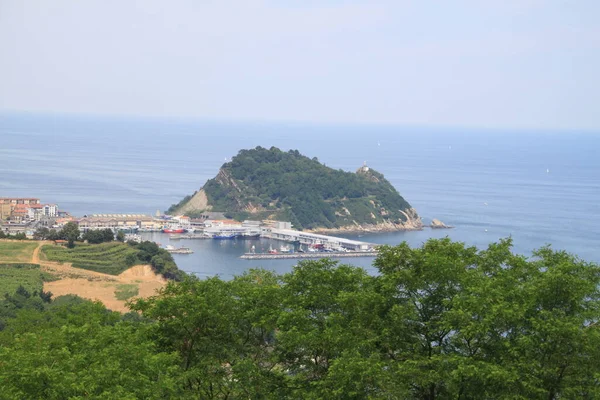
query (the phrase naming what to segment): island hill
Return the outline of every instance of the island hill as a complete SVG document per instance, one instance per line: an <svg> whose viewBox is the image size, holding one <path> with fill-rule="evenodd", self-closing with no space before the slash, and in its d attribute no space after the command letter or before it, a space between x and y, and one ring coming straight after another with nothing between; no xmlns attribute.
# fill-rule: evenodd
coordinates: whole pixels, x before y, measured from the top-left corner
<svg viewBox="0 0 600 400"><path fill-rule="evenodd" d="M183 214L193 217L206 212L223 212L226 216L240 221L248 219L257 220L268 219L290 221L296 229L325 232L356 231L388 231L421 229L423 224L416 211L380 173L364 165L354 173L329 168L314 158L307 157L294 150L286 152L274 147L269 149L258 147L250 150L242 150L221 168L215 178L208 180L202 188L169 208L168 214Z"/></svg>

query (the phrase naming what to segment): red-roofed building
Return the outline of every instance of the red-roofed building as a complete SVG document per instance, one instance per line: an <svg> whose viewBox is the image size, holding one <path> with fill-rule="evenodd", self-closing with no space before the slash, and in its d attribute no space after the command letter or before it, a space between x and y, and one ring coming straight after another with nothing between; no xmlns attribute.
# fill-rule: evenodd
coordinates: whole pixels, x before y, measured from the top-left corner
<svg viewBox="0 0 600 400"><path fill-rule="evenodd" d="M25 222L31 220L30 214L32 210L28 207L15 207L12 212L10 216L11 221L18 222L18 223ZM21 206L23 205L18 205Z"/></svg>

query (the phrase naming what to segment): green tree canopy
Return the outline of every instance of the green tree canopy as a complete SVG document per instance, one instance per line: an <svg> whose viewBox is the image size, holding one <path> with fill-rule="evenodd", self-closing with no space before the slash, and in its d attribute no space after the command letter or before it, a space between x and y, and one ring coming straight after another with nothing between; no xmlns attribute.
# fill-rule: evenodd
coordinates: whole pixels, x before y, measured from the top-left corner
<svg viewBox="0 0 600 400"><path fill-rule="evenodd" d="M4 312L0 329L0 393L7 398L124 398L381 399L592 399L600 397L600 292L600 266L545 246L528 258L512 253L511 239L492 244L482 251L448 239L430 240L418 249L404 244L382 247L374 263L379 274L326 259L300 262L292 271L281 276L265 270L252 270L229 281L188 277L180 282L171 282L153 297L135 300L130 307L136 312L122 316L94 303L72 297L51 299L20 289L0 303ZM145 244L139 249L152 256L152 263L164 269L167 263L151 244Z"/></svg>

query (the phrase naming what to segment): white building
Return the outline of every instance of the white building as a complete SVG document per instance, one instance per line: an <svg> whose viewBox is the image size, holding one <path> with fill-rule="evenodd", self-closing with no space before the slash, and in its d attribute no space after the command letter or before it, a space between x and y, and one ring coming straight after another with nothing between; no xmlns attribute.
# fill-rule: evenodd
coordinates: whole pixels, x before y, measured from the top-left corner
<svg viewBox="0 0 600 400"><path fill-rule="evenodd" d="M190 227L191 223L190 224L190 219L188 216L184 216L182 215L180 216L176 216L171 219L171 221L173 221L180 225L181 227L185 228Z"/></svg>
<svg viewBox="0 0 600 400"><path fill-rule="evenodd" d="M43 207L43 215L46 217L57 217L58 215L58 206L55 204L44 204Z"/></svg>

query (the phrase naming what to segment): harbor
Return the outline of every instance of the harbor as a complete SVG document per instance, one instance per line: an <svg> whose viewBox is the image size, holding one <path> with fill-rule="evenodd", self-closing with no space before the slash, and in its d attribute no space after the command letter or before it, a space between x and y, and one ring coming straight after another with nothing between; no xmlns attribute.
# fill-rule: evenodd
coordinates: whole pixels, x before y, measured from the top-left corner
<svg viewBox="0 0 600 400"><path fill-rule="evenodd" d="M257 253L254 244L249 251L239 258L248 260L267 259L288 259L338 257L374 257L377 253L375 244L344 238L300 231L292 229L292 223L285 221L247 221L239 222L231 220L208 220L201 226L192 227L190 222L184 217L175 217L176 222L174 221L164 227L162 232L170 235L170 241L178 241L182 239L213 239L219 241L244 241L262 239L267 239L286 243L275 251L271 246L269 250Z"/></svg>

